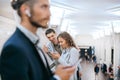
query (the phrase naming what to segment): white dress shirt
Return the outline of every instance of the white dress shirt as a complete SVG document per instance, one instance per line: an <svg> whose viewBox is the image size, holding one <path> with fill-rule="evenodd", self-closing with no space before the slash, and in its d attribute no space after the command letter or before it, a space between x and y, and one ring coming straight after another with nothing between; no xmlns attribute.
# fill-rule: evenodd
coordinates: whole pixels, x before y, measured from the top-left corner
<svg viewBox="0 0 120 80"><path fill-rule="evenodd" d="M66 66L76 66L76 70L75 70L74 74L70 77L70 80L77 80L77 79L76 75L77 77L76 73L78 65L79 65L80 65L79 59L80 55L78 50L74 47L69 47L71 48L64 49L62 52L62 54L58 60L59 63ZM78 63L79 61L79 64ZM77 65L76 65L76 64L77 64Z"/></svg>
<svg viewBox="0 0 120 80"><path fill-rule="evenodd" d="M74 66L77 62L79 59L80 54L79 53L77 49L73 47L65 49L62 51L62 54L58 60L60 64L62 64L66 66Z"/></svg>

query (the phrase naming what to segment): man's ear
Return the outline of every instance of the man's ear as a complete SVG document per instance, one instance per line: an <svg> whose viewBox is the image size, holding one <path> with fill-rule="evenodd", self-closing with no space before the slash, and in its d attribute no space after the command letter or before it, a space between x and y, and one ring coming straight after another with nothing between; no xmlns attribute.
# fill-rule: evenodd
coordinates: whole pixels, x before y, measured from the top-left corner
<svg viewBox="0 0 120 80"><path fill-rule="evenodd" d="M24 4L23 4L20 9L22 13L23 14L29 16L27 17L31 17L30 9L29 9L28 5Z"/></svg>
<svg viewBox="0 0 120 80"><path fill-rule="evenodd" d="M26 9L25 12L25 14L29 17L31 17L30 9Z"/></svg>

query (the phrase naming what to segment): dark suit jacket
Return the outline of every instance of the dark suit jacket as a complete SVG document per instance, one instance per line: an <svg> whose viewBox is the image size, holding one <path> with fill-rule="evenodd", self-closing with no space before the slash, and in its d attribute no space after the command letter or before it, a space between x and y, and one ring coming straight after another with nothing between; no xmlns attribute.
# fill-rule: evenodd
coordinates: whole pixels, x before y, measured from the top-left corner
<svg viewBox="0 0 120 80"><path fill-rule="evenodd" d="M48 66L48 63L47 65L47 69L45 66L41 58L40 57L38 52L36 48L35 47L35 46L24 34L17 28L13 35L10 37L4 45L4 47L3 47L0 59L0 72L2 80L56 80L53 77L53 75L50 70Z"/></svg>

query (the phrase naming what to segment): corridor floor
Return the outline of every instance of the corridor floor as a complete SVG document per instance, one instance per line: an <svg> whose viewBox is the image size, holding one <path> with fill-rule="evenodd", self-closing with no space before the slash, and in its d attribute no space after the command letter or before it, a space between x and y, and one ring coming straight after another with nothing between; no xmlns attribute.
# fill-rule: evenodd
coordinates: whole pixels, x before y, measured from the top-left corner
<svg viewBox="0 0 120 80"><path fill-rule="evenodd" d="M97 75L95 79L94 66L95 64L91 62L90 63L85 61L83 61L81 62L82 70L82 80L108 80L104 78L106 77L102 74L101 69L100 70L99 75L98 73L98 77Z"/></svg>

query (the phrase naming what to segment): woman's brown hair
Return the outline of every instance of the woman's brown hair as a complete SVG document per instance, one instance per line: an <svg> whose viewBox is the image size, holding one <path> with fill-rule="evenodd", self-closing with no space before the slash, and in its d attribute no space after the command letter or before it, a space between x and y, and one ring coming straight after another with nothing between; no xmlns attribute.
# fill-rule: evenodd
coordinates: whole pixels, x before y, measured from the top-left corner
<svg viewBox="0 0 120 80"><path fill-rule="evenodd" d="M68 46L73 47L77 48L76 47L76 46L70 34L66 32L63 32L59 34L57 38L58 39L60 37L64 39L68 45Z"/></svg>

